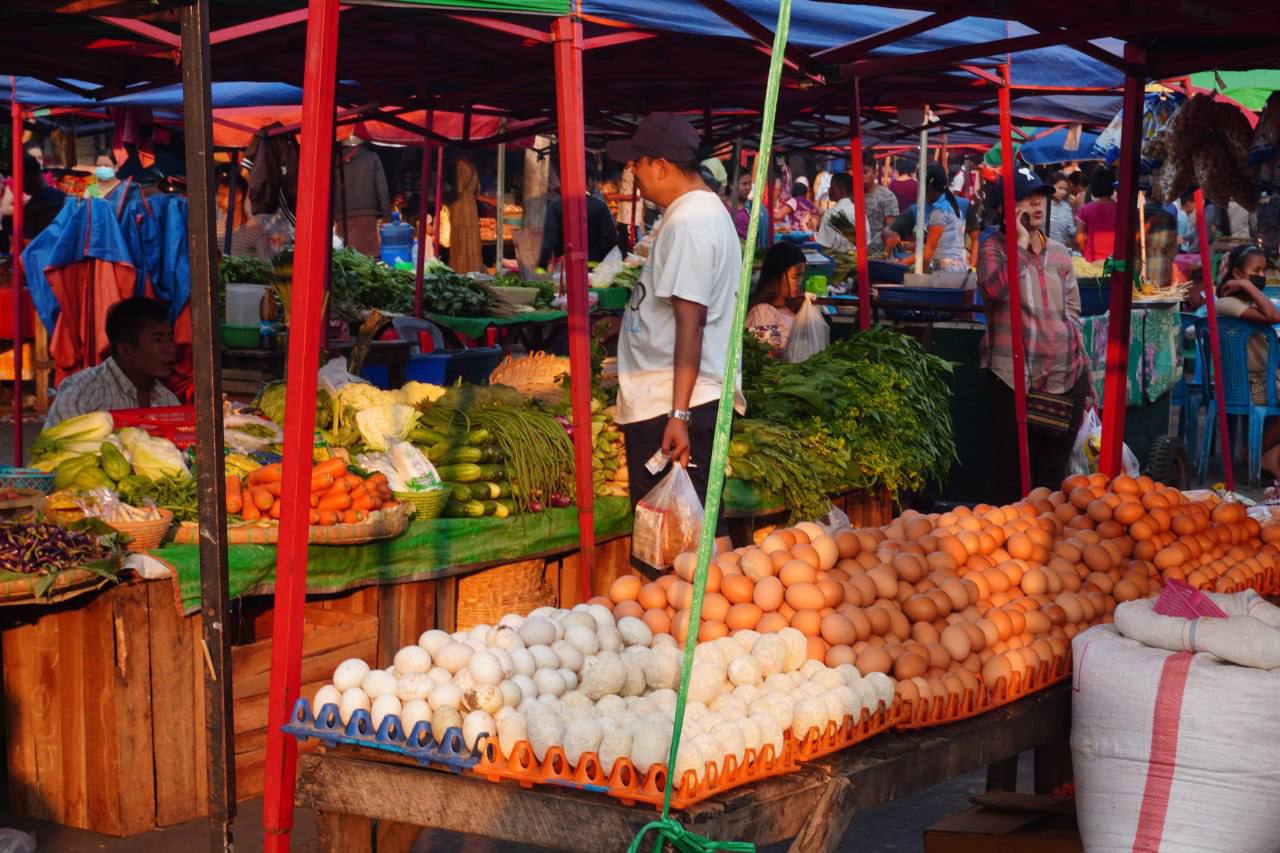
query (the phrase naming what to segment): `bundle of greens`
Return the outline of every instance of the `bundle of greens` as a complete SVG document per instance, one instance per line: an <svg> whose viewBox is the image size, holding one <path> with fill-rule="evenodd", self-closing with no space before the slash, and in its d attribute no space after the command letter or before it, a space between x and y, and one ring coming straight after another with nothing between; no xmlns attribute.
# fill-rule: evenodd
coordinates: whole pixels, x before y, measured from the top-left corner
<svg viewBox="0 0 1280 853"><path fill-rule="evenodd" d="M375 308L385 313L408 313L413 310L415 277L412 271L393 268L353 250L342 249L333 251L331 297L334 310L354 319ZM491 299L475 281L452 271L448 266L438 262L427 262L424 268L423 287L423 306L427 311L453 316L484 316L492 310Z"/></svg>
<svg viewBox="0 0 1280 853"><path fill-rule="evenodd" d="M229 283L245 283L269 285L274 282L274 272L271 262L254 257L230 255L223 255L220 260L219 273L219 281L223 288Z"/></svg>
<svg viewBox="0 0 1280 853"><path fill-rule="evenodd" d="M924 352L912 338L878 326L830 346L821 353L800 364L768 363L744 372L744 390L752 420L766 422L772 429L767 431L748 420L735 424L734 439L744 441L733 461L735 477L762 480L785 495L792 510L812 503L796 493L806 488L817 497L846 488L886 488L894 493L918 489L943 480L957 457L949 412L948 362ZM798 512L800 518L822 513ZM800 465L808 466L801 477Z"/></svg>

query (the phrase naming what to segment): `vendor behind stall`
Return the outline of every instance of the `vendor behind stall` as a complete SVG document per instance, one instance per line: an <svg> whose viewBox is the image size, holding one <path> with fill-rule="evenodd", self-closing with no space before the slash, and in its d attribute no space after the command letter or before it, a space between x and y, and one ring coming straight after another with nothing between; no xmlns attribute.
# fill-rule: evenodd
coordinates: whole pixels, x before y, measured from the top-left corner
<svg viewBox="0 0 1280 853"><path fill-rule="evenodd" d="M794 307L801 292L807 264L803 250L789 240L773 244L765 256L758 281L751 295L745 321L746 329L779 353L785 348L795 317Z"/></svg>
<svg viewBox="0 0 1280 853"><path fill-rule="evenodd" d="M81 370L64 380L58 388L45 422L45 430L72 417L96 411L181 405L178 399L162 382L171 375L176 359L173 330L167 304L145 297L133 297L119 302L108 311L106 319L106 334L110 347L110 356L98 365Z"/></svg>

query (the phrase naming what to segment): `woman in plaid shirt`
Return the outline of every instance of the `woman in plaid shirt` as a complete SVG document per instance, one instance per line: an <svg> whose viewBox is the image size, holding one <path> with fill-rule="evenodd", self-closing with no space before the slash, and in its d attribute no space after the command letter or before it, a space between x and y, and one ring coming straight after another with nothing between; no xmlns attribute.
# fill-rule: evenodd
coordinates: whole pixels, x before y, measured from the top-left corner
<svg viewBox="0 0 1280 853"><path fill-rule="evenodd" d="M1069 249L1043 233L1048 197L1053 191L1026 168L1015 173L1015 197L1017 201L1021 316L1028 389L1067 397L1074 404L1070 426L1062 434L1027 426L1032 486L1058 487L1065 476L1068 461L1090 393L1089 374L1079 326L1080 298ZM996 462L995 501L1008 502L1021 497L1009 304L1009 280L1003 229L983 242L979 252L978 275L989 329L982 344L982 359L986 367L992 417L993 458ZM986 197L996 207L1003 201L1003 185L998 181Z"/></svg>

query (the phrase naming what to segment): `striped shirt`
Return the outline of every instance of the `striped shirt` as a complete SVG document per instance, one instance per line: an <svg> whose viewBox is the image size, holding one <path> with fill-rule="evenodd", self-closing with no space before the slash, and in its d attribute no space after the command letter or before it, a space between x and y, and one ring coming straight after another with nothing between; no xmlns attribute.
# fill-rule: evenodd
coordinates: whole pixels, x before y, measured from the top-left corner
<svg viewBox="0 0 1280 853"><path fill-rule="evenodd" d="M1024 248L1019 250L1019 264L1022 330L1029 390L1061 394L1069 392L1087 366L1079 326L1080 298L1070 252L1060 243L1048 239L1042 253L1034 254ZM1013 387L1012 342L1008 296L1008 273L1002 236L994 236L982 242L977 273L989 329L982 343L982 357L991 370L1008 386Z"/></svg>

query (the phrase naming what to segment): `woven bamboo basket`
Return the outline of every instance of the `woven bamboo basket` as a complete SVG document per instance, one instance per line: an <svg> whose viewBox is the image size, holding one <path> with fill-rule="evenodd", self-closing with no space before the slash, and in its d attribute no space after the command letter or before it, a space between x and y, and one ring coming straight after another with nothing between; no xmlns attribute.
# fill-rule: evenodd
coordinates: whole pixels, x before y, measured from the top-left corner
<svg viewBox="0 0 1280 853"><path fill-rule="evenodd" d="M127 546L130 551L144 552L158 547L170 528L173 520L173 513L166 509L158 509L161 517L157 519L142 521L129 521L109 522L115 529L132 537Z"/></svg>
<svg viewBox="0 0 1280 853"><path fill-rule="evenodd" d="M438 518L449 501L450 489L443 488L418 492L393 492L394 499L413 508L417 520L426 520Z"/></svg>
<svg viewBox="0 0 1280 853"><path fill-rule="evenodd" d="M538 607L556 605L558 598L557 579L545 560L537 559L507 564L461 577L458 581L456 623L458 630L466 630L479 624L496 624L508 612L523 615Z"/></svg>
<svg viewBox="0 0 1280 853"><path fill-rule="evenodd" d="M569 359L540 352L518 357L508 356L490 374L489 385L501 384L514 388L526 396L545 402L553 403L562 399L564 391L559 379L569 370Z"/></svg>

